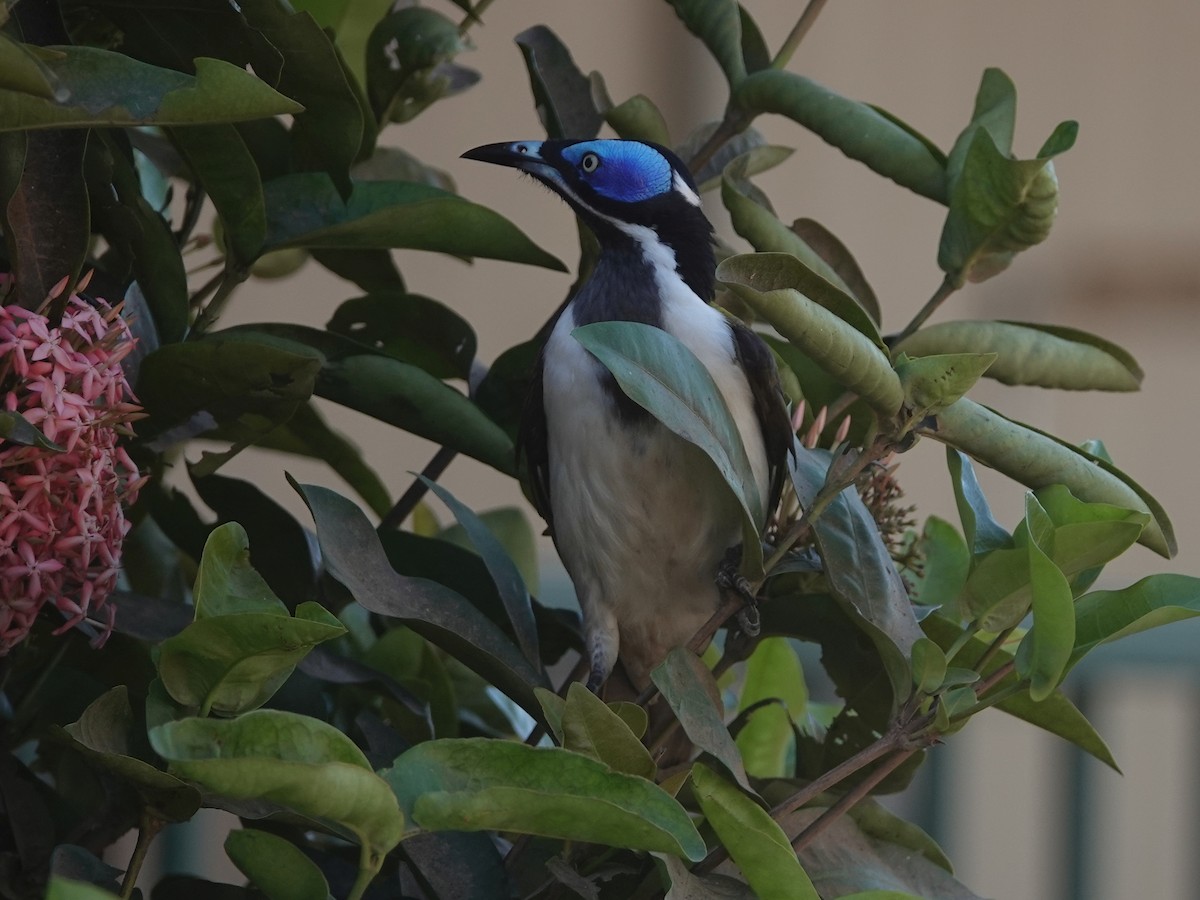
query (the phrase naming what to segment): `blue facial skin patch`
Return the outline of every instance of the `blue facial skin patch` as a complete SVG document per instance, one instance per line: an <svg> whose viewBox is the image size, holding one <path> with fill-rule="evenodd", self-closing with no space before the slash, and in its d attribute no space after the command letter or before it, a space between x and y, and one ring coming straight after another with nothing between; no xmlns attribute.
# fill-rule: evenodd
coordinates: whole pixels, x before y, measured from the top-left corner
<svg viewBox="0 0 1200 900"><path fill-rule="evenodd" d="M562 156L576 168L577 175L600 195L621 202L636 203L670 192L674 186L671 166L663 156L650 146L635 141L597 140L574 144L562 150ZM599 159L599 164L591 173L583 170L583 158L593 152Z"/></svg>

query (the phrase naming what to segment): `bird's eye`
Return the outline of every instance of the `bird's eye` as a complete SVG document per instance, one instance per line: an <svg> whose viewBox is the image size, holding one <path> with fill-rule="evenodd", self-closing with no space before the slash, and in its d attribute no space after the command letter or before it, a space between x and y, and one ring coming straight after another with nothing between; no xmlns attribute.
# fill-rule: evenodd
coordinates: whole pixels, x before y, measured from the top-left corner
<svg viewBox="0 0 1200 900"><path fill-rule="evenodd" d="M592 173L600 166L600 159L596 153L588 152L582 158L580 164L582 171L586 173Z"/></svg>

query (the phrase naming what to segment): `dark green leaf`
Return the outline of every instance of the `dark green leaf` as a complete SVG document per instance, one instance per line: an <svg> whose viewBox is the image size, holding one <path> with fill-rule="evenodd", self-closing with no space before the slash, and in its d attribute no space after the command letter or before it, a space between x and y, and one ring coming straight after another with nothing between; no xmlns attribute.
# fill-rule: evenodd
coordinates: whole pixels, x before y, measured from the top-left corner
<svg viewBox="0 0 1200 900"><path fill-rule="evenodd" d="M791 287L761 291L757 286L759 253L728 258L718 266L717 277L787 339L848 389L857 394L889 422L901 409L904 398L900 383L887 356L874 341L840 317ZM863 320L871 320L854 304Z"/></svg>
<svg viewBox="0 0 1200 900"><path fill-rule="evenodd" d="M436 11L421 6L410 6L397 9L380 19L371 32L366 49L366 71L368 94L377 121L407 122L436 101L467 89L479 80L479 74L452 63L455 56L467 47L455 23Z"/></svg>
<svg viewBox="0 0 1200 900"><path fill-rule="evenodd" d="M820 900L818 894L792 848L788 838L773 819L753 800L704 765L696 763L691 774L693 790L708 823L713 829L757 897L778 900Z"/></svg>
<svg viewBox="0 0 1200 900"><path fill-rule="evenodd" d="M1032 601L1032 578L1027 550L1023 547L1013 548L998 548L977 559L962 593L962 606L967 618L978 623L984 631L998 632L1014 626L1024 618Z"/></svg>
<svg viewBox="0 0 1200 900"><path fill-rule="evenodd" d="M1075 641L1075 618L1072 593L1066 577L1034 539L1027 546L1032 599L1033 625L1022 641L1016 655L1017 673L1029 680L1029 696L1035 702L1047 699L1058 685L1065 672Z"/></svg>
<svg viewBox="0 0 1200 900"><path fill-rule="evenodd" d="M735 0L669 0L677 15L694 35L703 41L720 66L731 88L735 87L745 79L747 68L742 49L741 12Z"/></svg>
<svg viewBox="0 0 1200 900"><path fill-rule="evenodd" d="M361 605L374 612L395 617L459 659L535 716L541 714L532 687L544 684L545 676L525 659L517 648L500 630L457 593L434 582L399 575L388 562L379 541L365 516L354 504L327 489L310 485L295 485L313 514L323 557L330 575L343 584Z"/></svg>
<svg viewBox="0 0 1200 900"><path fill-rule="evenodd" d="M47 450L62 452L65 448L48 439L40 430L26 420L20 413L12 411L0 411L0 439L9 443L26 446L34 446Z"/></svg>
<svg viewBox="0 0 1200 900"><path fill-rule="evenodd" d="M956 503L969 551L975 557L993 550L1012 546L1012 537L993 517L986 497L979 483L970 457L948 445L946 452L947 464L950 471Z"/></svg>
<svg viewBox="0 0 1200 900"><path fill-rule="evenodd" d="M617 105L611 106L604 111L605 122L622 138L653 142L666 146L670 145L669 131L663 115L651 100L643 94L637 94Z"/></svg>
<svg viewBox="0 0 1200 900"><path fill-rule="evenodd" d="M1011 155L1015 127L1016 107L1016 93L1014 84L1004 72L997 68L989 68L984 71L976 97L971 122L959 135L946 163L946 173L948 184L956 184L963 170L965 158L976 132L981 129L988 131L996 147L1005 155Z"/></svg>
<svg viewBox="0 0 1200 900"><path fill-rule="evenodd" d="M771 55L760 29L744 5L739 3L742 54L747 71L751 73L768 68L772 61Z"/></svg>
<svg viewBox="0 0 1200 900"><path fill-rule="evenodd" d="M878 326L881 321L880 307L876 296L856 260L846 246L831 232L813 219L801 218L793 222L791 228L806 244L824 260L852 296Z"/></svg>
<svg viewBox="0 0 1200 900"><path fill-rule="evenodd" d="M751 113L771 112L784 115L812 131L851 158L862 162L878 173L919 194L942 203L947 202L948 194L942 162L923 141L868 105L844 97L800 75L769 68L748 76L736 88L733 103Z"/></svg>
<svg viewBox="0 0 1200 900"><path fill-rule="evenodd" d="M294 844L280 836L264 831L244 828L231 831L224 841L224 848L230 859L258 890L262 891L269 900L325 900L329 895L328 884L318 865Z"/></svg>
<svg viewBox="0 0 1200 900"><path fill-rule="evenodd" d="M10 262L15 277L16 301L28 309L40 309L56 285L65 278L70 288L78 276L88 250L90 235L88 198L83 169L88 133L53 130L2 136L0 154L5 158L0 169L0 198L4 198L3 227ZM5 95L43 103L29 94L17 94L0 90L0 123L6 123ZM56 321L66 307L68 294L64 290L51 305L51 317Z"/></svg>
<svg viewBox="0 0 1200 900"><path fill-rule="evenodd" d="M438 301L419 295L389 290L374 292L367 296L350 299L340 304L327 326L328 330L365 344L403 361L419 366L435 377L468 379L476 350L476 336L470 325L460 316Z"/></svg>
<svg viewBox="0 0 1200 900"><path fill-rule="evenodd" d="M712 461L743 509L743 573L752 578L754 570L762 568L758 528L764 521L763 501L753 475L741 435L711 374L688 348L666 331L637 322L599 322L576 328L571 334L610 371L623 391L670 430L698 448Z"/></svg>
<svg viewBox="0 0 1200 900"><path fill-rule="evenodd" d="M404 282L390 252L384 248L359 249L314 248L310 251L312 258L336 275L350 281L366 292L385 291L404 291Z"/></svg>
<svg viewBox="0 0 1200 900"><path fill-rule="evenodd" d="M478 518L495 537L513 562L531 593L538 593L539 575L537 539L529 520L521 508L510 506L478 512ZM473 545L462 526L455 524L443 529L438 536L443 541L448 541L472 551Z"/></svg>
<svg viewBox="0 0 1200 900"><path fill-rule="evenodd" d="M939 353L996 353L997 359L985 374L1005 384L1019 384L1073 390L1135 391L1139 389L1143 374L1135 360L1124 350L1098 337L1073 329L1035 324L984 320L945 322L921 329L897 345L895 351L917 356Z"/></svg>
<svg viewBox="0 0 1200 900"><path fill-rule="evenodd" d="M1053 484L1064 484L1079 500L1102 503L1150 514L1153 518L1138 537L1139 542L1169 559L1177 550L1173 529L1163 509L1148 493L1118 469L1096 457L1028 426L1006 418L965 398L944 410L937 416L936 431L922 431L1035 490Z"/></svg>
<svg viewBox="0 0 1200 900"><path fill-rule="evenodd" d="M210 339L244 342L246 346L269 345L277 353L317 355L320 369L314 388L317 395L469 455L507 474L514 471L513 440L465 396L416 366L395 359L383 352L339 335L306 326L270 323L241 326L224 331Z"/></svg>
<svg viewBox="0 0 1200 900"><path fill-rule="evenodd" d="M475 513L455 498L447 489L423 476L419 476L422 482L444 502L465 532L474 548L486 565L506 610L519 646L533 667L540 666L537 630L533 615L529 592L519 570L505 548L487 526Z"/></svg>
<svg viewBox="0 0 1200 900"><path fill-rule="evenodd" d="M159 211L147 201L133 160L119 138L120 132L92 132L85 161L89 198L94 225L103 235L113 251L124 258L129 271L136 280L127 294L126 313L131 311L130 297L139 294L150 314L144 324L134 320L131 324L133 328L155 336L152 340L143 339L143 348L148 352L157 348L160 342L174 342L183 338L189 323L187 275L175 236Z"/></svg>
<svg viewBox="0 0 1200 900"><path fill-rule="evenodd" d="M222 60L200 57L195 60L195 76L142 63L121 54L91 46L45 47L45 64L69 95L61 104L23 93L0 90L0 130L20 130L57 127L80 128L115 125L152 124L162 126L241 121L269 116L300 113L304 107L279 93L247 71Z"/></svg>
<svg viewBox="0 0 1200 900"><path fill-rule="evenodd" d="M549 137L556 139L587 139L596 137L604 120L593 99L590 82L577 67L568 50L554 32L544 25L537 25L518 34L514 39L522 51L539 117Z"/></svg>
<svg viewBox="0 0 1200 900"><path fill-rule="evenodd" d="M875 522L853 486L842 491L813 523L817 543L834 595L843 607L869 635L886 669L896 703L901 703L911 691L912 674L909 662L913 645L921 635L907 592ZM832 453L795 446L793 482L803 508L808 508L823 484L832 461Z"/></svg>
<svg viewBox="0 0 1200 900"><path fill-rule="evenodd" d="M352 167L351 174L356 181L366 182L373 181L400 181L420 183L451 192L455 192L455 182L448 172L423 162L415 156L398 147L378 147L368 158L361 160Z"/></svg>
<svg viewBox="0 0 1200 900"><path fill-rule="evenodd" d="M109 865L84 848L74 844L60 844L55 847L50 859L49 871L52 879L65 879L70 881L83 882L117 893L123 870Z"/></svg>
<svg viewBox="0 0 1200 900"><path fill-rule="evenodd" d="M664 661L652 671L651 678L676 716L691 742L717 759L745 790L752 792L738 748L724 723L719 691L712 673L697 656L685 647L676 647L671 650Z"/></svg>
<svg viewBox="0 0 1200 900"><path fill-rule="evenodd" d="M49 100L62 99L63 90L53 72L42 58L45 53L28 44L21 43L4 34L0 34L0 82L0 89L22 92Z"/></svg>
<svg viewBox="0 0 1200 900"><path fill-rule="evenodd" d="M612 770L653 780L658 768L647 750L625 722L598 697L578 681L570 685L561 715L562 744L564 748L585 755L605 764Z"/></svg>
<svg viewBox="0 0 1200 900"><path fill-rule="evenodd" d="M118 895L91 884L54 875L50 880L45 896L46 900L116 900Z"/></svg>
<svg viewBox="0 0 1200 900"><path fill-rule="evenodd" d="M229 124L178 127L171 130L173 141L204 189L212 199L223 224L224 243L229 254L238 265L246 266L258 258L266 237L266 214L262 183L255 160L235 127Z"/></svg>
<svg viewBox="0 0 1200 900"><path fill-rule="evenodd" d="M381 857L394 847L404 831L404 820L391 789L371 769L365 757L352 741L332 725L304 716L276 710L257 710L229 720L188 718L151 728L149 734L154 750L170 762L173 771L228 799L267 801L348 829L374 856Z"/></svg>
<svg viewBox="0 0 1200 900"><path fill-rule="evenodd" d="M848 289L830 265L794 231L780 220L761 191L749 181L750 175L773 168L788 158L793 151L789 148L774 146L755 146L730 161L721 171L721 194L723 203L730 214L734 230L760 252L790 254L830 284L843 291Z"/></svg>
<svg viewBox="0 0 1200 900"><path fill-rule="evenodd" d="M956 284L983 281L1006 268L1017 253L1041 242L1048 236L1057 211L1058 185L1053 164L1049 157L1015 161L997 147L990 133L982 128L975 131L965 158L962 174L952 188L948 213L939 245L938 264Z"/></svg>
<svg viewBox="0 0 1200 900"><path fill-rule="evenodd" d="M392 768L381 773L396 793L404 812L423 829L471 831L491 829L675 854L697 862L705 854L705 845L682 807L668 794L647 779L615 772L595 760L558 748L535 748L512 742L481 739L426 741L401 755Z"/></svg>
<svg viewBox="0 0 1200 900"><path fill-rule="evenodd" d="M358 182L345 202L325 173L298 173L271 180L265 185L268 219L267 246L272 249L287 246L330 248L408 248L511 261L565 270L559 261L538 247L505 218L488 209L441 190L421 184L398 181Z"/></svg>
<svg viewBox="0 0 1200 900"><path fill-rule="evenodd" d="M62 732L91 763L104 769L131 785L144 805L157 817L165 821L179 822L189 820L200 806L201 798L194 788L136 756L134 746L139 740L143 747L146 741L139 735L125 685L118 685L99 697L88 706L78 721L65 727Z"/></svg>
<svg viewBox="0 0 1200 900"><path fill-rule="evenodd" d="M922 636L912 646L912 660L913 682L918 691L925 694L932 694L944 683L947 670L947 659L939 646L928 638Z"/></svg>

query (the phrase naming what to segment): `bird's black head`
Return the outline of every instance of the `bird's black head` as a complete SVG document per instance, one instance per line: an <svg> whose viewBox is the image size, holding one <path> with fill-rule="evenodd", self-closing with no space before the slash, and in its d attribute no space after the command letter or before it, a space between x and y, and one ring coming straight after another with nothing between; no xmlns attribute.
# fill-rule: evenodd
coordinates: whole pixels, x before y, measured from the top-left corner
<svg viewBox="0 0 1200 900"><path fill-rule="evenodd" d="M619 248L654 241L672 250L679 275L702 299L712 298L715 264L712 245L712 227L704 215L694 181L681 160L668 149L652 143L628 140L558 140L505 142L480 146L464 153L463 157L516 168L538 179L568 202L595 233L603 248Z"/></svg>

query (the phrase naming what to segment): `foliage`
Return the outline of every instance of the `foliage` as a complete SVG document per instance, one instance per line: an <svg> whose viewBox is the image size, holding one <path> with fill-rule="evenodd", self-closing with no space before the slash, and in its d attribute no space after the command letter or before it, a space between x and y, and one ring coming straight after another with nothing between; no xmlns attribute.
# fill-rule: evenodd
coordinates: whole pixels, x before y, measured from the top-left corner
<svg viewBox="0 0 1200 900"><path fill-rule="evenodd" d="M1061 124L1031 159L1013 156L1016 88L999 69L984 71L973 114L947 153L893 115L785 69L822 3L813 2L774 54L747 11L730 0L671 0L677 16L717 60L730 90L722 117L673 140L650 97L613 102L544 26L517 36L539 112L550 136L592 137L606 122L619 136L671 142L729 214L746 249L720 248L718 301L768 334L796 410L797 441L786 500L762 536L747 458L706 372L668 337L632 323L591 324L577 335L640 405L706 451L745 511L745 575L762 599L760 627L730 625L714 667L680 647L654 672L655 697L608 703L548 673L580 647L576 617L537 601L531 525L512 511L477 516L435 482L450 458L461 452L515 478L512 437L537 340L509 349L482 376L471 326L445 301L408 293L390 248L562 268L501 215L457 195L441 170L377 139L384 127L420 128L423 110L470 87L481 77L455 61L489 0L448 9L349 2L62 0L9 5L0 41L0 190L11 303L60 319L81 273L92 272L91 294L123 303L139 348L125 363L147 415L124 446L148 479L131 514L114 636L102 651L87 647L91 621L58 638L48 607L28 639L0 662L5 759L0 766L0 897L130 897L147 848L164 827L213 806L242 817L224 847L253 889L168 874L152 896L385 897L971 897L931 839L866 796L904 787L929 748L993 705L1115 764L1102 740L1059 689L1070 668L1101 644L1200 612L1200 579L1153 575L1129 587L1091 591L1102 567L1137 541L1166 557L1177 549L1166 512L1095 443L1079 448L969 400L977 379L1074 390L1137 390L1142 370L1120 347L1079 330L1005 321L923 323L958 288L994 276L1050 233L1057 204L1056 160L1074 144L1075 123ZM898 185L947 208L935 255L945 278L919 316L892 335L881 332L881 302L842 243L814 221L783 222L751 179L791 152L766 145L751 124L765 114L786 117ZM288 274L307 261L349 282L323 330L284 321L222 330L218 319L249 277ZM312 398L344 405L443 445L407 497L395 502L349 440L326 424ZM258 487L218 474L224 461L251 444L325 460L358 497L296 483L314 522L298 522ZM932 517L908 529L886 461L922 439L944 443L962 529ZM1011 533L993 519L971 460L996 468L1027 488L1024 518ZM816 642L839 698L834 708L811 703L794 642ZM9 409L2 440L62 450ZM131 827L140 837L125 875L98 854ZM408 529L400 527L428 490L449 507L459 527L440 531L424 504ZM180 460L209 516L163 479ZM194 254L220 247L217 274L193 284ZM704 760L679 764L670 754L680 730ZM215 242L196 228L207 208L216 212ZM12 543L20 517L0 523L0 539ZM195 453L199 437L228 449Z"/></svg>

